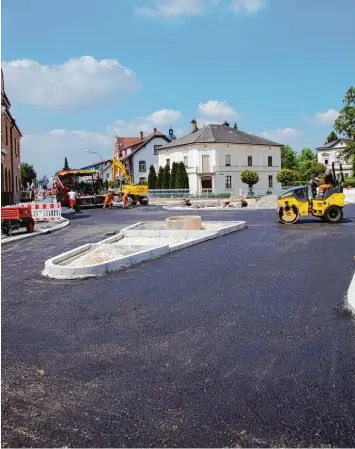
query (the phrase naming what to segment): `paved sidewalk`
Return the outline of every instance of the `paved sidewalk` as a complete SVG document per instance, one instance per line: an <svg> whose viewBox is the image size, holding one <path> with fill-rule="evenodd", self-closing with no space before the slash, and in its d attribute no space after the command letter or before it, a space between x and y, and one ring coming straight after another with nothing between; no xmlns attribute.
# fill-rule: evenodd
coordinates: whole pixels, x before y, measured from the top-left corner
<svg viewBox="0 0 355 449"><path fill-rule="evenodd" d="M12 235L6 235L1 232L1 242L2 244L14 242L20 240L29 238L40 235L41 233L45 234L51 232L52 228L54 233L57 230L61 229L69 225L69 220L65 219L61 222L50 222L52 223L40 222L35 224L35 229L33 233L27 233L26 228L22 228L13 231Z"/></svg>

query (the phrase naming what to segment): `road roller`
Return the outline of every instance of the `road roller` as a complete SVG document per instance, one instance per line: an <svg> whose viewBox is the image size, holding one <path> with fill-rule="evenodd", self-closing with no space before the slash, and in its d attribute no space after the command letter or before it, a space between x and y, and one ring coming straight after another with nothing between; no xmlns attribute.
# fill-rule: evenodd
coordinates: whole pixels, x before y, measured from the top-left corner
<svg viewBox="0 0 355 449"><path fill-rule="evenodd" d="M345 205L345 197L343 191L344 187L344 177L341 163L337 162L332 162L333 182L325 189L320 188L318 193L315 195L310 194L310 187L307 185L293 187L283 192L278 198L276 211L279 221L283 224L294 224L298 222L301 217L314 216L325 222L332 224L336 224L341 222L343 218L343 209ZM337 174L335 167L337 163L339 167L339 171Z"/></svg>

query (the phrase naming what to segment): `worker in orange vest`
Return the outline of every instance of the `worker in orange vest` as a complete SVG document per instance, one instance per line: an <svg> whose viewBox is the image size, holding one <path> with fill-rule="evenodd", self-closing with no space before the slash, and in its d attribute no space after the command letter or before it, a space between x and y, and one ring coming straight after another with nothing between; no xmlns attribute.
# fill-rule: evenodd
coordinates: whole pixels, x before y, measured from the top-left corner
<svg viewBox="0 0 355 449"><path fill-rule="evenodd" d="M127 205L128 201L128 197L130 193L130 191L127 192L123 195L122 200L123 208L127 208L128 207Z"/></svg>
<svg viewBox="0 0 355 449"><path fill-rule="evenodd" d="M114 194L113 196L113 192L108 192L108 193L105 198L103 208L106 208L107 204L109 206L107 207L112 207L112 201Z"/></svg>

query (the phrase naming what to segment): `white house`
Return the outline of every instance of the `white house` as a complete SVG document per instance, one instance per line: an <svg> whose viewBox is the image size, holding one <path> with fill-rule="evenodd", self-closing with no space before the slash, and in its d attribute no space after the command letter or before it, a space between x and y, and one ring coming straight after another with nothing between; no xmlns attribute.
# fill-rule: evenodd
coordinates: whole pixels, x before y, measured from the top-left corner
<svg viewBox="0 0 355 449"><path fill-rule="evenodd" d="M133 183L147 182L150 166L153 165L157 172L159 167L159 155L158 148L172 141L172 139L176 139L171 128L169 130L169 137L155 128L152 134L144 137L142 132L139 140L128 146L115 150L115 157L118 157L130 171Z"/></svg>
<svg viewBox="0 0 355 449"><path fill-rule="evenodd" d="M324 145L320 147L316 148L318 160L322 164L326 165L327 169L331 169L333 162L341 162L345 177L350 177L352 169L350 164L342 158L342 151L346 148L347 144L350 140L346 138L340 138L335 141Z"/></svg>
<svg viewBox="0 0 355 449"><path fill-rule="evenodd" d="M100 170L99 176L101 177L104 182L106 180L111 181L112 175L112 162L111 158L106 160L100 161L86 166L81 168L84 170Z"/></svg>
<svg viewBox="0 0 355 449"><path fill-rule="evenodd" d="M257 171L259 175L259 181L254 187L255 193L265 194L267 190L276 193L281 189L281 184L277 182L276 175L281 168L281 144L276 143L232 128L226 123L222 125L208 125L198 130L196 121L192 120L190 133L159 148L159 165L164 166L168 163L183 161L189 178L190 190L199 193L206 192L239 194L241 189L248 189L247 185L241 182L240 173L245 170Z"/></svg>

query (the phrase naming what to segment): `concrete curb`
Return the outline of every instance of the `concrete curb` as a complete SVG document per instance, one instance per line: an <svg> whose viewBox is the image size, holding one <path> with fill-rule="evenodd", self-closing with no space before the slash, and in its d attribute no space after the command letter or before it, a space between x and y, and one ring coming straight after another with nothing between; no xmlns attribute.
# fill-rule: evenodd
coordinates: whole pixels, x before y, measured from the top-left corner
<svg viewBox="0 0 355 449"><path fill-rule="evenodd" d="M47 260L42 275L52 278L59 279L72 279L96 277L102 276L110 272L117 271L137 264L147 260L165 255L184 248L240 230L246 227L246 222L238 221L240 222L231 222L231 224L215 231L210 230L192 231L166 230L162 231L156 230L137 230L136 228L145 223L137 223L122 230L117 234L94 244L87 244L71 250ZM91 250L102 247L110 247L126 237L161 237L170 237L174 237L178 236L183 237L192 237L195 239L185 242L172 243L167 244L163 241L158 241L156 246L145 244L141 244L136 247L136 251L129 254L99 263L79 266L73 266L59 265L69 261L73 261Z"/></svg>
<svg viewBox="0 0 355 449"><path fill-rule="evenodd" d="M8 239L1 240L1 246L4 245L17 242L21 240L29 238L38 236L44 234L48 234L63 229L68 226L71 222L67 219L64 219L64 221L55 226L52 227L41 231L36 231L32 233L28 234L25 234L8 238Z"/></svg>
<svg viewBox="0 0 355 449"><path fill-rule="evenodd" d="M347 305L351 312L355 315L355 272L354 274L348 290L347 295Z"/></svg>

